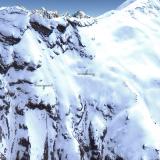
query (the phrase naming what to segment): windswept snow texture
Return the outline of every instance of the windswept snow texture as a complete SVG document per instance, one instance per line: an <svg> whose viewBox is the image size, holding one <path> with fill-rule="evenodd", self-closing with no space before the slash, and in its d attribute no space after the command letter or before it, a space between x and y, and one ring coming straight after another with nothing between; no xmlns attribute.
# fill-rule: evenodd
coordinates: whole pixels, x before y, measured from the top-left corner
<svg viewBox="0 0 160 160"><path fill-rule="evenodd" d="M45 11L47 10L34 12L18 7L4 7L0 9L0 159L5 160L160 160L160 44L160 0L137 0L132 3L129 1L120 9L106 13L99 17L94 18L87 16L83 16L72 17L68 15L59 17L57 14Z"/></svg>

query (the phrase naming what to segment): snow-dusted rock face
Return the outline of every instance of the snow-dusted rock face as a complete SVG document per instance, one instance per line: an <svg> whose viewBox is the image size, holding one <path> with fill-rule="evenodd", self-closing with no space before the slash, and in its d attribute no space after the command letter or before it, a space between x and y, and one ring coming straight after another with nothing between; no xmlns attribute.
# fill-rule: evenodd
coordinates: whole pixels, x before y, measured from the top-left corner
<svg viewBox="0 0 160 160"><path fill-rule="evenodd" d="M160 22L159 0L137 0L132 3L128 2L119 9L105 14L96 18L81 18L61 16L53 16L57 13L44 11L31 12L23 8L19 7L0 8L0 159L3 160L142 160L156 160L160 159L160 103L159 97L160 93ZM140 9L142 5L145 12Z"/></svg>
<svg viewBox="0 0 160 160"><path fill-rule="evenodd" d="M50 19L55 18L61 17L60 16L57 11L49 11L44 8L42 8L38 10L33 10L32 13L34 14L38 14L40 17L40 15L44 18Z"/></svg>
<svg viewBox="0 0 160 160"><path fill-rule="evenodd" d="M78 11L74 14L73 15L74 17L82 19L80 18L90 18L90 16L86 15L85 12L81 11Z"/></svg>

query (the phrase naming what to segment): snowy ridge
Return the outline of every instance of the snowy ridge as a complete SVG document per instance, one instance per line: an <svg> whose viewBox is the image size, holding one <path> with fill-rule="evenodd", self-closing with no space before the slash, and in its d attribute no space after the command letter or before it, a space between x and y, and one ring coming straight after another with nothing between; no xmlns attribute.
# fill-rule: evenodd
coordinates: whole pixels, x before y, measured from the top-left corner
<svg viewBox="0 0 160 160"><path fill-rule="evenodd" d="M60 16L55 12L51 12L46 10L30 11L20 7L6 7L0 9L0 159L5 160L98 160L160 160L160 102L159 98L160 92L160 23L159 1L148 1L138 0L115 11L110 12L96 18L88 17L82 12L76 16L72 17L68 15Z"/></svg>
<svg viewBox="0 0 160 160"><path fill-rule="evenodd" d="M158 16L160 11L160 1L158 0L129 0L125 2L117 9L119 10L123 10L128 12L135 18L138 16L136 15L134 14L141 12L139 13L144 13L145 15L152 16Z"/></svg>
<svg viewBox="0 0 160 160"><path fill-rule="evenodd" d="M123 9L129 7L134 7L132 6L139 7L142 5L148 5L146 4L150 5L148 4L152 5L150 4L157 6L157 7L160 6L160 1L158 0L128 0L123 3L123 4L118 7L118 9Z"/></svg>

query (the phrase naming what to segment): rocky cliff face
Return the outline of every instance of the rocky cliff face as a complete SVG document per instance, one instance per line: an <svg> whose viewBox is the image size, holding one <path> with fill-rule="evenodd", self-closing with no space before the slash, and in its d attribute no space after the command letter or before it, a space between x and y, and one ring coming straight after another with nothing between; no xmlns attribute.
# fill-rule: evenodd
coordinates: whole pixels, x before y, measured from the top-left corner
<svg viewBox="0 0 160 160"><path fill-rule="evenodd" d="M92 18L88 16L81 17L59 16L57 12L51 12L44 10L32 12L20 7L7 7L0 8L0 159L5 160L124 160L156 160L160 159L159 148L160 150L160 102L159 98L160 92L160 50L159 46L160 42L160 2L157 0L137 0L132 3L126 2L120 9L105 14L96 18Z"/></svg>

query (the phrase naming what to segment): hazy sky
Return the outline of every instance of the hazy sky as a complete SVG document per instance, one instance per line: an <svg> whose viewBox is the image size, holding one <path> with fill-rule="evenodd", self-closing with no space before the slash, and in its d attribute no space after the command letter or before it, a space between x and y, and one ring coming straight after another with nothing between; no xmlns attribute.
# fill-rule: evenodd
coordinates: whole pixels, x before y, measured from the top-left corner
<svg viewBox="0 0 160 160"><path fill-rule="evenodd" d="M102 14L107 11L109 10L116 9L119 5L125 1L126 0L0 0L0 6L8 6L17 5L19 4L24 6L29 9L44 7L47 9L53 10L57 10L61 13L65 13L67 11L70 13L72 13L78 10L82 10L89 14L89 15L93 15L93 16Z"/></svg>

